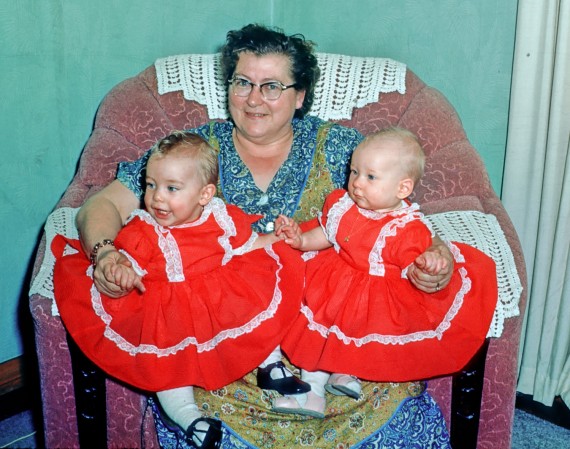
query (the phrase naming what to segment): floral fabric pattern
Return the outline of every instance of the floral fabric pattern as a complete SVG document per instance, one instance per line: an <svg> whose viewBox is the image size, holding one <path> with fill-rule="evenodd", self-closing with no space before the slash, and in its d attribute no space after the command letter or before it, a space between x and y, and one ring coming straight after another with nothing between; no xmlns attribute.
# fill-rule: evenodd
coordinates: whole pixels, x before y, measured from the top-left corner
<svg viewBox="0 0 570 449"><path fill-rule="evenodd" d="M329 403L324 420L292 415L281 415L271 412L269 404L273 393L258 389L255 385L255 379L246 377L240 387L233 388L239 383L234 383L231 388L213 392L195 391L202 393L197 401L205 415L219 418L224 422L222 445L223 449L278 449L303 447L321 449L394 449L398 448L449 449L449 435L442 415L434 401L424 390L425 385L421 383L389 384L366 384L358 401L341 397L329 396ZM163 449L189 449L182 434L166 427L161 420L156 404L151 399L151 405L157 425L157 432ZM218 398L213 401L208 398ZM216 401L219 405L213 406Z"/></svg>

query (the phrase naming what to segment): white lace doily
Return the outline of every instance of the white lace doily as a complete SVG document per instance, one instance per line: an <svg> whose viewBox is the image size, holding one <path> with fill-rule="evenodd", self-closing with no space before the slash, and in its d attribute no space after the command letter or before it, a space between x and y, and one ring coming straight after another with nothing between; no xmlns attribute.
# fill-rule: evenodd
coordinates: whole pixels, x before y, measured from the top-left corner
<svg viewBox="0 0 570 449"><path fill-rule="evenodd" d="M75 223L75 219L79 208L73 208L65 207L57 209L49 215L44 228L46 236L46 247L43 260L38 272L31 284L29 295L39 294L52 300L52 313L55 317L59 315L53 292L53 274L55 262L55 257L51 249L51 244L57 233L72 239L79 239L78 231Z"/></svg>
<svg viewBox="0 0 570 449"><path fill-rule="evenodd" d="M430 223L436 233L443 239L467 243L481 250L494 259L496 264L499 296L498 302L488 336L493 337L499 337L502 333L505 319L519 315L519 309L518 304L522 290L522 286L516 268L513 255L495 216L473 211L454 211L427 216ZM56 234L61 234L71 238L78 238L78 234L75 224L75 219L78 209L70 208L60 208L50 214L45 225L46 239L46 250L42 265L37 275L32 282L29 294L39 294L52 300L52 312L54 316L58 315L53 290L53 271L55 259L51 251L51 243Z"/></svg>
<svg viewBox="0 0 570 449"><path fill-rule="evenodd" d="M406 68L405 64L387 58L360 57L323 53L316 53L321 75L315 89L315 101L309 113L324 120L350 119L354 108L378 101L379 93L398 92L404 95L406 88L405 84ZM228 119L226 100L226 82L223 78L220 63L220 53L215 54L196 54L176 55L156 60L155 64L159 94L177 91L182 91L185 98L207 106L209 119Z"/></svg>
<svg viewBox="0 0 570 449"><path fill-rule="evenodd" d="M513 255L502 230L495 216L475 211L455 211L425 216L435 232L442 240L462 242L477 248L493 259L496 265L498 289L498 301L488 335L488 337L498 337L502 334L505 319L520 315L518 304L523 289L517 271Z"/></svg>

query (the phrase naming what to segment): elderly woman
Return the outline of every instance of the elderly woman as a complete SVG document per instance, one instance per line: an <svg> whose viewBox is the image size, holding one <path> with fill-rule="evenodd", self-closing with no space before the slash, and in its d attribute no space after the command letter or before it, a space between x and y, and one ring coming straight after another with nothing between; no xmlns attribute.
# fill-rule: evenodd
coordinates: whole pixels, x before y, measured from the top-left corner
<svg viewBox="0 0 570 449"><path fill-rule="evenodd" d="M347 165L353 150L363 138L357 131L306 115L312 104L319 71L312 44L299 35L288 36L279 31L256 25L249 25L239 30L229 32L222 53L222 65L228 84L228 104L231 121L210 122L192 131L206 138L219 152L220 174L217 193L228 203L237 205L249 213L263 216L254 226L258 232L271 232L279 214L290 216L308 226L323 204L325 196L334 189L344 186L347 176ZM327 419L318 421L298 416L291 417L271 412L271 401L277 396L274 392L257 388L256 376L251 374L218 392L196 391L196 399L204 411L223 420L223 444L230 447L236 437L242 446L295 447L301 445L299 438L305 438L314 447L348 447L367 439L381 438L381 428L403 399L423 393L423 383L389 384L363 383L361 399L357 401L339 395L331 401ZM100 291L112 297L119 297L127 293L111 281L115 264L129 264L111 243L130 213L139 206L144 187L141 183L141 174L149 153L133 163L121 163L116 180L88 200L78 213L77 222L84 250L93 256L95 284ZM422 271L424 258L420 255L409 272L410 280L423 291L432 293L449 282L453 259L445 245L439 240L429 250L445 260L445 267L439 274ZM268 367L267 379L278 381L292 377L280 362ZM163 444L171 435L158 419L159 438ZM437 425L444 448L446 432L441 421ZM210 435L215 443L197 447L218 447L217 435ZM138 287L145 288L139 280Z"/></svg>

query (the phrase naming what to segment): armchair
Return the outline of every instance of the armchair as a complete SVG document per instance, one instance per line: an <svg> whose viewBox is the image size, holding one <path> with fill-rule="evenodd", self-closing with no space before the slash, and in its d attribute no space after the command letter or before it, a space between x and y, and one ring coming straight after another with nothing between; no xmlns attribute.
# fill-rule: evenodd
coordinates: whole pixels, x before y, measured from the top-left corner
<svg viewBox="0 0 570 449"><path fill-rule="evenodd" d="M427 154L426 172L413 197L427 214L458 210L473 210L495 215L510 248L523 289L519 304L520 315L506 319L501 337L491 338L463 371L453 376L430 380L428 389L441 408L451 431L453 448L510 448L511 431L514 412L518 345L526 296L526 277L521 247L511 221L491 185L481 159L469 142L456 112L441 93L427 85L409 69L405 69L405 92L394 90L380 94L376 101L355 105L349 118L336 118L342 125L354 127L365 135L393 124L407 128L417 134ZM68 337L59 317L52 313L53 300L44 288L36 287L49 253L44 235L36 257L30 294L30 308L34 321L42 392L45 447L158 447L153 419L144 394L106 377L84 357ZM118 161L135 159L171 130L192 128L215 118L204 104L186 98L180 90L160 94L156 68L154 64L135 76L120 83L107 94L98 111L93 131L82 153L76 175L55 208L79 207L84 200L114 179Z"/></svg>

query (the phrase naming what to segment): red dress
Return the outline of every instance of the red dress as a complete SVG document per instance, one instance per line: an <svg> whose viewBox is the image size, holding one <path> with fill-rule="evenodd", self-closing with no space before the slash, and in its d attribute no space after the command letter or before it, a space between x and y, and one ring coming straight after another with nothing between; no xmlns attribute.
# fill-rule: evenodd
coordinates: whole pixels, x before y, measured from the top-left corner
<svg viewBox="0 0 570 449"><path fill-rule="evenodd" d="M432 234L417 206L407 203L400 209L384 214L358 208L344 190L335 190L326 200L320 224L334 247L321 252L307 263L306 293L301 313L283 341L282 348L293 363L310 371L319 370L350 374L370 381L404 381L448 374L462 369L482 344L490 326L498 295L495 262L479 250L461 243L449 244L455 260L453 276L449 285L436 293L428 294L417 289L405 276L406 268L432 244Z"/></svg>
<svg viewBox="0 0 570 449"><path fill-rule="evenodd" d="M257 236L249 225L259 218L247 215L238 208L214 198L205 208L200 218L195 222L171 228L160 227L146 211L137 211L115 240L115 246L127 255L142 277L147 291L143 294L135 291L117 300L100 294L94 287L90 263L82 252L63 256L56 261L54 276L55 297L62 320L70 334L85 354L110 375L142 389L156 391L191 385L211 390L220 388L238 379L258 366L280 342L283 336L299 312L303 285L302 261L297 253L282 243L245 253ZM62 253L64 239L60 236L54 240L54 254ZM65 241L79 247L79 241Z"/></svg>

